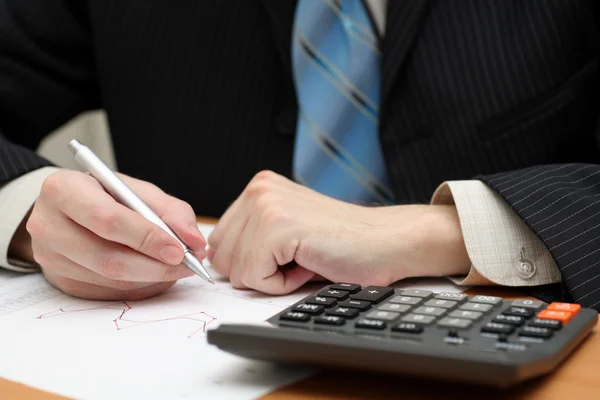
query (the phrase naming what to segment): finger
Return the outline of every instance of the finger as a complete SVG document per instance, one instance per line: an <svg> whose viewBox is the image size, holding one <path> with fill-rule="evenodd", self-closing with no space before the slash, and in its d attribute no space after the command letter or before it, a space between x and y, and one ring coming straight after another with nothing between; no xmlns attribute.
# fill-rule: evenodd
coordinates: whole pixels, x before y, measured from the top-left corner
<svg viewBox="0 0 600 400"><path fill-rule="evenodd" d="M113 301L138 301L150 298L162 293L167 290L175 284L175 282L164 282L155 284L141 288L128 291L125 291L113 288L104 287L63 277L49 273L45 275L48 281L56 288L71 296L81 298L92 300Z"/></svg>
<svg viewBox="0 0 600 400"><path fill-rule="evenodd" d="M232 264L233 253L236 243L244 230L249 218L249 217L244 208L240 207L235 215L231 220L227 227L227 231L218 247L210 249L214 251L214 255L211 261L213 268L219 273L225 275L230 275Z"/></svg>
<svg viewBox="0 0 600 400"><path fill-rule="evenodd" d="M274 191L278 184L285 180L282 176L270 171L261 171L255 175L247 185L244 190L226 211L221 218L216 227L208 239L208 244L213 251L209 251L209 260L213 261L210 255L214 255L221 242L224 238L231 230L230 225L239 213L239 209L248 207L249 204L253 204L256 198L270 191Z"/></svg>
<svg viewBox="0 0 600 400"><path fill-rule="evenodd" d="M248 288L249 286L245 283L253 279L249 276L255 272L251 265L247 262L248 251L251 244L255 242L255 238L261 218L261 213L255 212L250 215L246 224L239 236L237 240L233 243L234 247L231 257L231 267L229 273L231 283L233 287L240 289Z"/></svg>
<svg viewBox="0 0 600 400"><path fill-rule="evenodd" d="M59 254L57 254L51 265L41 265L42 269L51 271L51 273L60 277L91 284L102 287L106 287L123 291L128 291L135 290L154 285L156 283L148 282L138 282L121 280L115 280L107 278L71 261L71 260Z"/></svg>
<svg viewBox="0 0 600 400"><path fill-rule="evenodd" d="M293 263L300 242L287 240L285 232L276 231L270 227L266 228L266 223L258 226L255 238L250 244L247 251L245 273L243 282L246 286L264 293L276 295L286 294L294 291L309 281L315 276L314 272Z"/></svg>
<svg viewBox="0 0 600 400"><path fill-rule="evenodd" d="M193 209L189 204L169 195L164 207L156 207L157 212L161 218L187 246L201 259L206 257L206 250L207 242L198 227L195 213Z"/></svg>
<svg viewBox="0 0 600 400"><path fill-rule="evenodd" d="M157 186L145 181L123 175L122 178L124 182L134 189L147 204L175 233L197 255L203 259L206 255L206 240L197 226L196 215L192 207L187 203L167 194Z"/></svg>
<svg viewBox="0 0 600 400"><path fill-rule="evenodd" d="M50 226L47 236L54 236L53 250L63 255L75 263L85 267L92 271L112 280L121 280L139 282L168 282L191 276L194 274L184 264L169 265L137 252L125 246L100 238L90 231L65 218L65 220L60 226L61 232L54 232L56 224Z"/></svg>
<svg viewBox="0 0 600 400"><path fill-rule="evenodd" d="M220 244L222 238L228 230L234 215L236 215L239 207L239 203L242 201L239 196L227 209L218 222L214 229L211 233L208 238L208 259L212 263L216 250Z"/></svg>
<svg viewBox="0 0 600 400"><path fill-rule="evenodd" d="M104 191L98 190L83 191L76 197L70 198L59 204L59 210L77 223L104 239L121 244L148 256L172 265L180 264L183 259L183 250L180 244L161 228L146 219L139 214L118 203Z"/></svg>

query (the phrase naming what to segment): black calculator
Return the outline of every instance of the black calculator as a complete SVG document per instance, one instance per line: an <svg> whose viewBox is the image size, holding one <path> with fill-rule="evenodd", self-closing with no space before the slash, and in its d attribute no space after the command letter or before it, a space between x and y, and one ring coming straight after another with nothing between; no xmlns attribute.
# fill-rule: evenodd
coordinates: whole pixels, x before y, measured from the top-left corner
<svg viewBox="0 0 600 400"><path fill-rule="evenodd" d="M223 350L246 358L286 363L361 370L479 384L500 387L508 387L520 382L549 373L558 367L592 331L598 320L597 311L569 303L547 303L528 299L506 300L499 297L479 295L471 296L461 293L435 293L425 290L371 286L365 287L351 283L336 283L325 287L261 323L253 324L223 324L207 332L207 341Z"/></svg>

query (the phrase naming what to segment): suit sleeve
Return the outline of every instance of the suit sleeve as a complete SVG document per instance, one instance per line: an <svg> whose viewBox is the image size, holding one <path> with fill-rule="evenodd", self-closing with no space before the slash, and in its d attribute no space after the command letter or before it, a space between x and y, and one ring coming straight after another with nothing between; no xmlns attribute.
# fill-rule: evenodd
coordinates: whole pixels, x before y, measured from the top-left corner
<svg viewBox="0 0 600 400"><path fill-rule="evenodd" d="M99 98L96 84L92 41L86 17L86 3L82 0L0 0L0 186L24 174L50 164L47 160L36 155L34 151L43 137L81 112L99 107Z"/></svg>
<svg viewBox="0 0 600 400"><path fill-rule="evenodd" d="M564 289L572 300L584 306L600 310L600 165L590 164L558 164L552 165L538 166L515 171L478 177L503 199L508 205L537 236L551 254L558 268Z"/></svg>

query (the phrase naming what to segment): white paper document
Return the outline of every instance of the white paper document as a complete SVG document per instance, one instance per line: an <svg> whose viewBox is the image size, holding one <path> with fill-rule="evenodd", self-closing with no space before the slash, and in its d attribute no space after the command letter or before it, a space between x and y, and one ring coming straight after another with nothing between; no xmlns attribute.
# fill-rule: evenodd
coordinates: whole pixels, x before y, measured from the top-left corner
<svg viewBox="0 0 600 400"><path fill-rule="evenodd" d="M210 285L197 276L182 280L164 294L145 301L87 301L66 296L49 286L40 274L17 277L0 275L0 376L64 396L79 399L187 399L195 398L254 399L283 386L311 375L315 370L310 368L288 367L240 358L219 350L206 342L206 331L224 322L249 323L262 322L325 284L310 285L291 295L275 297L251 291L234 290L227 281L211 270L217 285ZM408 282L397 286L419 287L436 291L459 291L463 290L443 279L424 282ZM201 229L207 237L213 226L201 225Z"/></svg>

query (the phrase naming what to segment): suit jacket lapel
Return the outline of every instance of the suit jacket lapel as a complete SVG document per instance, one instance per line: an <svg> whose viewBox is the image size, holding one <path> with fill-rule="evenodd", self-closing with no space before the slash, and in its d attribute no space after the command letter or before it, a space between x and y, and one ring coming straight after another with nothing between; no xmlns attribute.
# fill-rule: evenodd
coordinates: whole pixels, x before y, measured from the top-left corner
<svg viewBox="0 0 600 400"><path fill-rule="evenodd" d="M296 0L262 0L265 7L270 18L270 25L273 32L273 39L279 51L283 64L291 72L291 47L292 33L296 4Z"/></svg>
<svg viewBox="0 0 600 400"><path fill-rule="evenodd" d="M430 0L388 0L385 34L383 42L381 104L385 102L400 68L408 53L412 43L419 29L419 23Z"/></svg>

